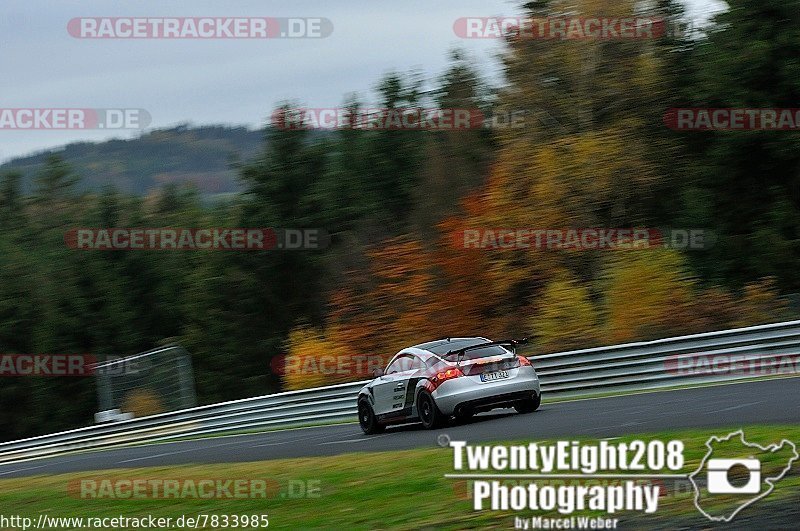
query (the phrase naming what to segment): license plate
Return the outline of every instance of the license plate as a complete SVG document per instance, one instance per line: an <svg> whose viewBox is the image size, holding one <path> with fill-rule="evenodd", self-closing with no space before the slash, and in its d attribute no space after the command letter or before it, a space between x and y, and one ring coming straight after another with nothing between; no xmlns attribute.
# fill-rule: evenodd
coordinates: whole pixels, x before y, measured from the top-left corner
<svg viewBox="0 0 800 531"><path fill-rule="evenodd" d="M507 378L509 377L508 371L499 371L495 372L481 374L480 377L482 382L489 382Z"/></svg>

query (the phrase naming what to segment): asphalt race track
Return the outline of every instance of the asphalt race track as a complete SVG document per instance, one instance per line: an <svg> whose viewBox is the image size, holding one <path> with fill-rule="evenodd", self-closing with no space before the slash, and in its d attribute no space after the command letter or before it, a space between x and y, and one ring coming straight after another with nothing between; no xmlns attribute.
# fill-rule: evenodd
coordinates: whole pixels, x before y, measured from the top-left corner
<svg viewBox="0 0 800 531"><path fill-rule="evenodd" d="M437 438L444 433L453 439L475 442L499 440L531 440L575 436L607 438L634 433L643 433L682 428L717 427L736 428L751 424L800 424L800 377L774 380L548 404L545 400L538 412L521 416L510 410L497 410L477 416L468 423L451 425L438 430L427 431L416 425L394 427L379 435L364 436L357 424L339 425L151 445L61 456L0 466L0 479L117 468L133 468L174 465L255 461L295 457L326 456L355 452L388 451L437 446Z"/></svg>

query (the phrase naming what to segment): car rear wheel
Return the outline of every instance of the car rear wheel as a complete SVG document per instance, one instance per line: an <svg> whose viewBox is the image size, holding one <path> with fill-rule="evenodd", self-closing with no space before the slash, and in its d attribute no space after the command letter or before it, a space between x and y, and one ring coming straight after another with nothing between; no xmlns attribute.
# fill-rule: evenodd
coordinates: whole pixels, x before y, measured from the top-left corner
<svg viewBox="0 0 800 531"><path fill-rule="evenodd" d="M524 400L514 405L515 410L519 413L523 414L527 413L531 413L535 411L540 407L541 401L541 394L533 393L532 398Z"/></svg>
<svg viewBox="0 0 800 531"><path fill-rule="evenodd" d="M445 424L447 419L441 412L439 409L430 393L426 391L421 391L418 398L417 405L419 417L424 428L429 429L435 429Z"/></svg>
<svg viewBox="0 0 800 531"><path fill-rule="evenodd" d="M367 400L363 399L358 402L359 423L363 432L368 435L380 433L385 430L385 426L381 425L378 421L371 406Z"/></svg>

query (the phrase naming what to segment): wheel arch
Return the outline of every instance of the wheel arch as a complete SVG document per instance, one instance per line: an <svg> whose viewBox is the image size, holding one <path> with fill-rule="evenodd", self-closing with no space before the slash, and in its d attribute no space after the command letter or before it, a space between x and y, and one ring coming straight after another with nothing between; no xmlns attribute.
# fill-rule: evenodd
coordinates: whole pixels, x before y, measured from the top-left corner
<svg viewBox="0 0 800 531"><path fill-rule="evenodd" d="M427 378L422 378L417 382L416 387L414 391L414 397L413 406L417 407L416 406L418 402L420 394L424 391L426 391L432 395L433 390L434 390L430 379L426 377Z"/></svg>

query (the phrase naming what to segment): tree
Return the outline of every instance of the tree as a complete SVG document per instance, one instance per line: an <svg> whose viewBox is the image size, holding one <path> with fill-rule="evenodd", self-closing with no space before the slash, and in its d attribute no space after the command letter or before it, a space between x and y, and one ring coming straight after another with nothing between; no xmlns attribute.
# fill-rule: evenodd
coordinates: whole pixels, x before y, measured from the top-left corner
<svg viewBox="0 0 800 531"><path fill-rule="evenodd" d="M0 185L0 230L6 227L10 227L17 220L22 210L21 181L22 176L20 172L12 171L3 175Z"/></svg>
<svg viewBox="0 0 800 531"><path fill-rule="evenodd" d="M60 157L56 155L50 155L47 158L42 169L36 176L34 180L35 184L35 196L37 201L51 203L69 198L74 193L74 188L79 179L72 171L68 164Z"/></svg>
<svg viewBox="0 0 800 531"><path fill-rule="evenodd" d="M598 317L598 310L592 302L590 290L575 279L565 275L548 284L538 305L540 310L531 321L531 327L535 334L539 348L542 352L557 352L598 345L602 342L602 327Z"/></svg>
<svg viewBox="0 0 800 531"><path fill-rule="evenodd" d="M640 250L621 253L608 262L605 274L604 298L607 315L607 342L611 344L628 342L639 339L653 339L691 332L692 308L694 282L686 267L683 257L677 251L667 250Z"/></svg>
<svg viewBox="0 0 800 531"><path fill-rule="evenodd" d="M675 133L684 148L687 174L683 181L680 213L676 220L684 226L706 226L717 232L720 240L710 252L691 254L691 261L704 278L736 289L763 276L775 276L780 290L791 291L800 288L800 273L796 266L800 253L800 140L796 133L775 131ZM685 79L685 99L680 106L723 108L794 108L800 98L800 66L797 61L800 50L800 2L775 0L730 0L728 9L715 17L713 26L691 54Z"/></svg>

